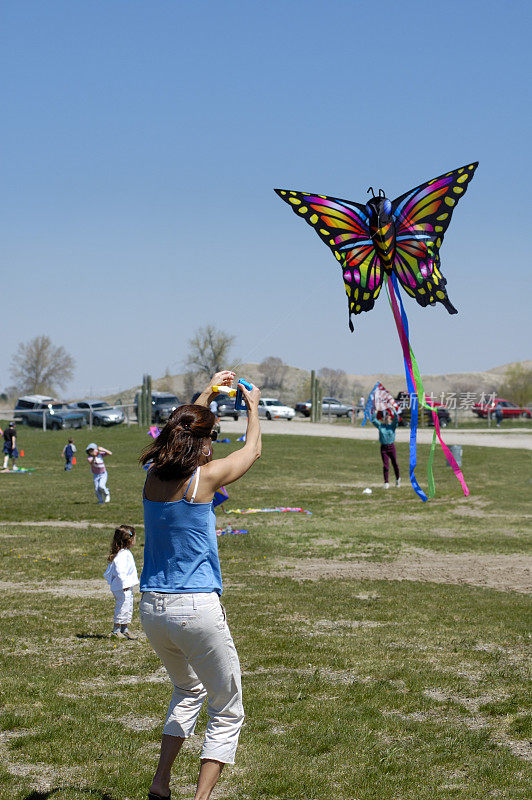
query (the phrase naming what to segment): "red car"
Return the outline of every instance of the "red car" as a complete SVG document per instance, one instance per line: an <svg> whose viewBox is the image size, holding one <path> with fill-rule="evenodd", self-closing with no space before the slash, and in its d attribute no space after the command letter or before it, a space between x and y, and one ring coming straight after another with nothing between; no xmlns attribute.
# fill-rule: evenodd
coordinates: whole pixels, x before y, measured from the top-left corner
<svg viewBox="0 0 532 800"><path fill-rule="evenodd" d="M511 402L501 398L496 398L488 404L475 403L471 410L480 418L487 418L488 414L493 415L496 406L500 405L502 409L503 419L508 418L513 418L522 417L530 419L532 415L530 410L527 408L518 406Z"/></svg>

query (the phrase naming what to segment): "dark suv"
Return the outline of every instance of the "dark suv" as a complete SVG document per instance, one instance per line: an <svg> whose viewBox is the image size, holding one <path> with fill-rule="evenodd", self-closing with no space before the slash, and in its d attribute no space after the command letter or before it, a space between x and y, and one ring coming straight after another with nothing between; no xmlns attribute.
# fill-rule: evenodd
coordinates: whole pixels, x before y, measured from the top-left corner
<svg viewBox="0 0 532 800"><path fill-rule="evenodd" d="M81 412L69 408L63 403L55 401L54 398L40 395L28 395L18 399L15 408L15 420L21 423L38 427L43 426L43 419L47 428L54 430L85 427L86 419Z"/></svg>
<svg viewBox="0 0 532 800"><path fill-rule="evenodd" d="M398 404L399 426L409 426L411 419L411 413L410 396L408 392L400 391L395 399ZM447 408L440 403L433 401L433 407L437 414L439 422L441 427L446 427L451 421L451 416ZM434 426L434 422L432 414L429 409L424 409L425 423L428 427Z"/></svg>
<svg viewBox="0 0 532 800"><path fill-rule="evenodd" d="M218 417L232 416L235 421L239 419L239 411L235 410L235 398L231 398L226 394L218 394L216 397L216 401L218 408L217 413Z"/></svg>
<svg viewBox="0 0 532 800"><path fill-rule="evenodd" d="M180 400L173 394L166 392L153 391L152 394L152 405L151 420L155 423L166 422L172 413L178 406L182 404ZM137 392L135 396L134 406L135 412L138 418L138 400L139 396Z"/></svg>

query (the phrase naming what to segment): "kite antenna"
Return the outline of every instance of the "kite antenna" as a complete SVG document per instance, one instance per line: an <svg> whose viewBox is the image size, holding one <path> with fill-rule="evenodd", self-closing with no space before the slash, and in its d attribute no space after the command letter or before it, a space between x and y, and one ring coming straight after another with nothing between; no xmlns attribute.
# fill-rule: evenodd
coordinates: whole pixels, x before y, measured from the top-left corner
<svg viewBox="0 0 532 800"><path fill-rule="evenodd" d="M375 197L375 193L374 192L373 187L370 186L367 191L367 193L372 192L372 196Z"/></svg>
<svg viewBox="0 0 532 800"><path fill-rule="evenodd" d="M385 193L384 190L380 189L379 190L379 195L377 196L381 197L381 191L382 193L382 197L385 197Z"/></svg>

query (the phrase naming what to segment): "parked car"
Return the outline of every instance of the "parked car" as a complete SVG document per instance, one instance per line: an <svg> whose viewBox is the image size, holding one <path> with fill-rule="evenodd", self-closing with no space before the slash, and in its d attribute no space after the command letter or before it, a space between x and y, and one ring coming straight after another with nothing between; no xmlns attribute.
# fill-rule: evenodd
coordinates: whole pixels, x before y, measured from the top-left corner
<svg viewBox="0 0 532 800"><path fill-rule="evenodd" d="M178 406L182 404L180 400L173 394L166 392L152 391L152 406L151 419L153 423L158 423L167 421L171 414ZM135 413L138 417L138 403L139 393L135 395L134 405Z"/></svg>
<svg viewBox="0 0 532 800"><path fill-rule="evenodd" d="M228 397L229 395L220 393L216 397L216 402L218 406L218 416L220 417L231 416L235 421L239 419L240 412L235 409L235 398Z"/></svg>
<svg viewBox="0 0 532 800"><path fill-rule="evenodd" d="M409 426L411 419L411 413L410 396L408 392L401 391L396 397L396 401L398 405L399 426ZM451 416L446 406L436 401L431 402L437 414L439 422L441 427L446 427L451 421ZM425 424L429 427L434 426L434 422L432 414L429 409L424 409L424 418Z"/></svg>
<svg viewBox="0 0 532 800"><path fill-rule="evenodd" d="M108 426L122 423L125 419L125 415L121 407L113 406L106 402L101 400L93 400L91 401L79 401L68 405L69 408L80 410L83 414L86 420L90 420L92 410L92 423L96 426Z"/></svg>
<svg viewBox="0 0 532 800"><path fill-rule="evenodd" d="M38 427L42 427L44 415L46 427L51 429L82 428L87 424L82 412L70 408L65 404L57 401L53 398L41 395L27 395L18 399L15 408L15 420L21 423Z"/></svg>
<svg viewBox="0 0 532 800"><path fill-rule="evenodd" d="M488 404L477 403L473 405L472 412L481 418L487 418L489 414L493 414L496 406L500 405L502 409L503 419L510 418L516 418L521 417L530 419L532 415L529 408L523 407L501 398L496 398Z"/></svg>
<svg viewBox="0 0 532 800"><path fill-rule="evenodd" d="M260 398L258 406L258 413L259 417L264 417L269 420L274 419L285 419L289 420L293 418L296 413L294 409L283 404L282 404L280 400L272 398Z"/></svg>
<svg viewBox="0 0 532 800"><path fill-rule="evenodd" d="M338 399L327 397L322 399L322 414L340 417L351 417L353 413L352 406L343 405ZM300 413L306 417L310 416L312 404L310 400L302 403L297 403L295 407L295 411Z"/></svg>

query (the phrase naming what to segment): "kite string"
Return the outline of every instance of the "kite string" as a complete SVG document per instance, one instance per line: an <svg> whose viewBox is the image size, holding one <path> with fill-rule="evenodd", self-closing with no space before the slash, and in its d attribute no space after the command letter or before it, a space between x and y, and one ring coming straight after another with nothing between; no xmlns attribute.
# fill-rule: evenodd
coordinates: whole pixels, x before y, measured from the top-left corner
<svg viewBox="0 0 532 800"><path fill-rule="evenodd" d="M249 357L261 346L267 341L288 321L292 319L295 314L297 309L295 305L292 305L292 309L287 313L283 313L279 318L277 323L260 339L247 351L244 356L231 363L231 370L236 372L238 367L249 362ZM308 301L316 292L320 287L315 283L306 295L300 301L300 306L305 306Z"/></svg>

